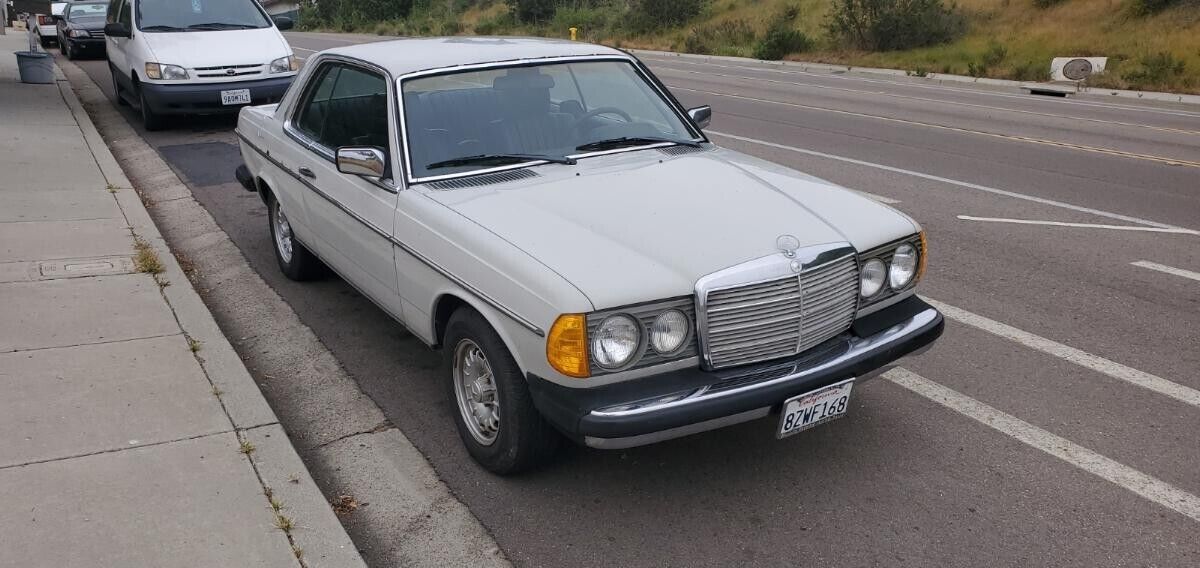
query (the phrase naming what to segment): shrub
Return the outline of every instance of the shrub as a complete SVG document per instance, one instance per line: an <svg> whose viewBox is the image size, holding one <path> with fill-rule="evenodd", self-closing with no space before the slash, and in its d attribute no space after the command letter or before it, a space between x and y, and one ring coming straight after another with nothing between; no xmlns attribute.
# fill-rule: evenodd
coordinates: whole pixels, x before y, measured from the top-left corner
<svg viewBox="0 0 1200 568"><path fill-rule="evenodd" d="M519 21L529 23L537 24L552 18L556 10L556 4L555 0L507 0L512 12Z"/></svg>
<svg viewBox="0 0 1200 568"><path fill-rule="evenodd" d="M1188 5L1195 6L1200 6L1200 0L1130 0L1130 7L1134 14L1139 15L1151 15L1172 7Z"/></svg>
<svg viewBox="0 0 1200 568"><path fill-rule="evenodd" d="M1168 52L1161 52L1144 56L1139 60L1140 66L1129 70L1122 73L1121 78L1129 84L1131 88L1138 89L1150 86L1164 86L1177 84L1183 76L1186 66L1185 61Z"/></svg>
<svg viewBox="0 0 1200 568"><path fill-rule="evenodd" d="M828 31L834 40L851 47L873 51L888 51L909 49L945 43L961 35L965 30L965 19L955 6L947 6L940 0L834 0L832 10L826 25Z"/></svg>
<svg viewBox="0 0 1200 568"><path fill-rule="evenodd" d="M1052 7L1059 4L1065 0L1033 0L1033 5L1038 8L1043 8L1041 9Z"/></svg>
<svg viewBox="0 0 1200 568"><path fill-rule="evenodd" d="M982 56L982 62L985 67L995 67L1004 61L1007 56L1007 47L995 42L990 42L985 52Z"/></svg>
<svg viewBox="0 0 1200 568"><path fill-rule="evenodd" d="M1045 81L1049 79L1049 74L1048 65L1034 61L1025 61L1013 65L1013 79L1019 81Z"/></svg>
<svg viewBox="0 0 1200 568"><path fill-rule="evenodd" d="M630 13L630 27L634 32L643 33L659 31L668 28L681 26L700 14L707 4L709 0L635 0Z"/></svg>
<svg viewBox="0 0 1200 568"><path fill-rule="evenodd" d="M568 29L572 27L579 28L581 38L594 39L608 28L610 15L612 10L601 7L559 7L554 14L551 25L551 31L555 34L566 34Z"/></svg>
<svg viewBox="0 0 1200 568"><path fill-rule="evenodd" d="M772 21L762 40L754 48L754 58L768 60L779 60L791 53L806 51L812 48L812 41L805 35L794 28L795 21L799 15L799 7L791 6Z"/></svg>

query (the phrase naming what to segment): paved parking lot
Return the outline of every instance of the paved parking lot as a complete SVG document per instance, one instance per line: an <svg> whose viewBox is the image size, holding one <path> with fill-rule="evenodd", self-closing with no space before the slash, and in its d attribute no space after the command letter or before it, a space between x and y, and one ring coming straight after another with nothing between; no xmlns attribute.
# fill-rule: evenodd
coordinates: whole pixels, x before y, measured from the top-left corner
<svg viewBox="0 0 1200 568"><path fill-rule="evenodd" d="M457 440L434 355L336 278L307 286L284 280L274 265L263 206L233 182L233 166L240 161L230 119L202 119L144 136L177 171L266 281L291 305L396 426L400 427L517 564L536 566L612 565L625 566L709 565L1196 566L1200 557L1200 294L1200 108L1102 97L1044 98L1006 90L934 85L908 78L805 71L799 68L649 55L643 58L686 105L713 104L712 141L867 192L923 223L931 243L930 271L920 290L947 314L948 330L934 349L881 379L855 389L850 417L783 441L773 439L774 421L766 420L644 448L615 452L570 448L554 466L515 479L495 478L474 465ZM298 55L369 38L289 33ZM111 85L103 60L81 63L102 88Z"/></svg>

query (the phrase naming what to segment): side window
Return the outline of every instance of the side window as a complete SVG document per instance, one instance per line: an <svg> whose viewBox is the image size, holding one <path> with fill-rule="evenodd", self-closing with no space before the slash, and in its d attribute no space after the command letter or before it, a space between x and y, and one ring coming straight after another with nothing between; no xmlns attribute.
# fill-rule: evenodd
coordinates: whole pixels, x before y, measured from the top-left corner
<svg viewBox="0 0 1200 568"><path fill-rule="evenodd" d="M318 71L311 83L313 87L309 90L299 106L299 110L293 123L295 128L314 140L319 141L321 140L330 99L337 77L341 67L336 65L327 65Z"/></svg>
<svg viewBox="0 0 1200 568"><path fill-rule="evenodd" d="M132 6L133 0L124 0L121 4L117 22L127 25L132 31Z"/></svg>
<svg viewBox="0 0 1200 568"><path fill-rule="evenodd" d="M123 0L110 0L106 16L106 23L117 23L119 13Z"/></svg>
<svg viewBox="0 0 1200 568"><path fill-rule="evenodd" d="M332 149L344 146L373 146L388 149L387 88L386 80L380 75L357 67L347 66L342 68L337 78L329 104L325 127L320 140L322 144Z"/></svg>

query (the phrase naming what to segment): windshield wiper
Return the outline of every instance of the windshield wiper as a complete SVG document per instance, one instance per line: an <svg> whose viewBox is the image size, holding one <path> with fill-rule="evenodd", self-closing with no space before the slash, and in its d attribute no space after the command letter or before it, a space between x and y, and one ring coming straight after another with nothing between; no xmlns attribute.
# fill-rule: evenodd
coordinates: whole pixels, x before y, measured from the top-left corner
<svg viewBox="0 0 1200 568"><path fill-rule="evenodd" d="M214 22L207 23L193 24L188 26L188 29L197 30L222 30L245 29L257 29L257 26L246 24Z"/></svg>
<svg viewBox="0 0 1200 568"><path fill-rule="evenodd" d="M588 143L575 147L579 151L594 151L658 143L670 143L697 148L701 147L700 143L692 140L686 140L661 137L640 137L620 137Z"/></svg>
<svg viewBox="0 0 1200 568"><path fill-rule="evenodd" d="M561 164L572 165L576 164L576 160L563 156L536 154L483 154L456 158L435 162L427 165L426 169L432 170L441 168L474 165L484 165L489 164L500 165L530 161L542 161Z"/></svg>
<svg viewBox="0 0 1200 568"><path fill-rule="evenodd" d="M144 26L140 28L143 31L157 32L160 31L164 32L181 31L187 31L187 29L173 26L165 25L154 25L150 26Z"/></svg>

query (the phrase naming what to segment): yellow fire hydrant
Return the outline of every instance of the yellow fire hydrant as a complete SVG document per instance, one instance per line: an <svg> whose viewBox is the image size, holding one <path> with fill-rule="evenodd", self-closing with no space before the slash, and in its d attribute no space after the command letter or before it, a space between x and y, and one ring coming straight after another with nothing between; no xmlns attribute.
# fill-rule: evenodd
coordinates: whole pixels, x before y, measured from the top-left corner
<svg viewBox="0 0 1200 568"><path fill-rule="evenodd" d="M571 27L570 29L569 27L570 34L570 38L573 42L577 40L577 34L578 28L576 27Z"/></svg>

